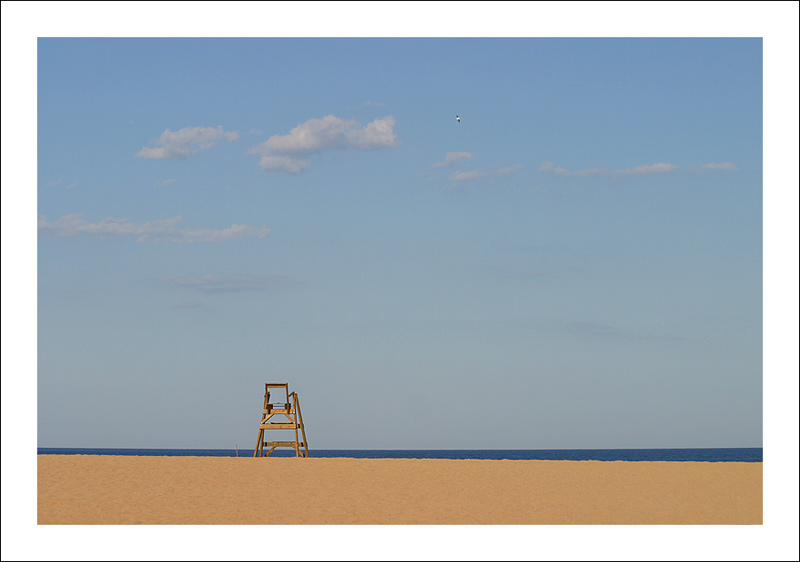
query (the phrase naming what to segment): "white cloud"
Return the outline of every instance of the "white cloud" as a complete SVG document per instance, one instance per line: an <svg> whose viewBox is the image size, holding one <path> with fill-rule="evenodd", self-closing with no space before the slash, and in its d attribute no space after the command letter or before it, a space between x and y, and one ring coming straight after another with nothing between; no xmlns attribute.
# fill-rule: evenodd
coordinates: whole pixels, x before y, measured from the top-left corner
<svg viewBox="0 0 800 562"><path fill-rule="evenodd" d="M613 173L611 170L606 169L594 168L571 172L563 168L559 167L554 170L553 172L558 175L568 175L582 177L609 175Z"/></svg>
<svg viewBox="0 0 800 562"><path fill-rule="evenodd" d="M543 161L540 166L538 171L551 172L557 175L568 175L571 173L563 168L559 167L555 167L553 163L548 161Z"/></svg>
<svg viewBox="0 0 800 562"><path fill-rule="evenodd" d="M444 161L435 163L431 165L431 168L443 167L447 167L452 165L456 162L463 160L470 160L473 156L473 154L468 152L448 152L445 157Z"/></svg>
<svg viewBox="0 0 800 562"><path fill-rule="evenodd" d="M645 165L634 168L618 170L613 173L617 174L640 174L659 173L672 171L678 168L677 165L662 163L657 163L649 165Z"/></svg>
<svg viewBox="0 0 800 562"><path fill-rule="evenodd" d="M364 106L383 107L387 105L387 104L379 102L376 102L366 101L361 105Z"/></svg>
<svg viewBox="0 0 800 562"><path fill-rule="evenodd" d="M158 139L152 143L154 147L143 147L141 151L136 154L137 157L155 159L181 159L208 149L218 144L221 140L234 141L238 140L239 136L237 132L224 132L222 125L215 128L209 127L187 127L174 132L166 129Z"/></svg>
<svg viewBox="0 0 800 562"><path fill-rule="evenodd" d="M522 165L521 164L488 171L470 170L472 171L458 171L448 178L453 182L449 187L453 187L461 183L472 181L489 176L503 177L522 167Z"/></svg>
<svg viewBox="0 0 800 562"><path fill-rule="evenodd" d="M49 183L45 184L45 187L54 187L59 185L63 183L63 178L57 179L59 180L49 182ZM78 182L74 182L67 185L62 188L65 189L70 189L75 187L79 185L79 183Z"/></svg>
<svg viewBox="0 0 800 562"><path fill-rule="evenodd" d="M289 173L295 174L300 172L308 167L308 162L302 159L289 156L283 156L263 155L259 163L262 168L269 170L280 170Z"/></svg>
<svg viewBox="0 0 800 562"><path fill-rule="evenodd" d="M154 241L189 243L194 242L213 242L255 237L262 238L271 233L268 227L255 227L247 225L236 225L223 229L180 229L176 226L182 221L182 216L151 221L137 225L126 219L108 218L96 223L90 223L82 219L80 214L71 214L48 222L44 216L39 215L38 228L41 233L61 237L84 235L102 237L134 237L139 242Z"/></svg>
<svg viewBox="0 0 800 562"><path fill-rule="evenodd" d="M453 174L449 179L455 183L460 183L469 181L473 181L480 178L485 177L489 173L476 170L470 171L459 171Z"/></svg>
<svg viewBox="0 0 800 562"><path fill-rule="evenodd" d="M557 167L551 162L543 161L538 169L540 171L552 173L556 175L582 177L609 175L620 175L643 174L668 172L677 169L677 165L662 163L658 163L631 168L615 170L600 168L594 168L576 171L570 171L561 167Z"/></svg>
<svg viewBox="0 0 800 562"><path fill-rule="evenodd" d="M498 169L493 171L492 174L498 177L503 177L513 172L522 167L522 165L513 165L515 166L510 166Z"/></svg>
<svg viewBox="0 0 800 562"><path fill-rule="evenodd" d="M231 292L260 291L270 290L291 283L288 279L282 276L223 276L206 275L202 276L195 276L162 278L161 281L178 288L190 289L209 294Z"/></svg>
<svg viewBox="0 0 800 562"><path fill-rule="evenodd" d="M721 163L710 163L702 166L701 168L706 169L715 169L734 170L738 170L737 166L731 162L725 162Z"/></svg>
<svg viewBox="0 0 800 562"><path fill-rule="evenodd" d="M311 119L295 127L286 135L275 135L247 152L261 157L258 165L267 170L276 170L297 174L309 166L305 157L321 152L347 149L368 150L397 146L397 140L392 128L397 121L391 116L376 119L363 128L354 120L345 120L329 115L321 119Z"/></svg>

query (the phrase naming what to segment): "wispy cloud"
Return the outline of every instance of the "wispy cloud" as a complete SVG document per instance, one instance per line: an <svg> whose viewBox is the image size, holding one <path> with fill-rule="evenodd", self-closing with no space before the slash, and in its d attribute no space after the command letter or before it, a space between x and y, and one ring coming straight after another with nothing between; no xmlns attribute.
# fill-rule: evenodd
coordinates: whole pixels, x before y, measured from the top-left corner
<svg viewBox="0 0 800 562"><path fill-rule="evenodd" d="M462 183L477 180L489 176L502 177L506 176L522 167L522 165L511 166L487 171L472 170L470 171L462 171L460 170L451 175L449 179L452 182L450 187L454 187Z"/></svg>
<svg viewBox="0 0 800 562"><path fill-rule="evenodd" d="M173 306L173 308L191 309L200 308L204 306L203 302L188 300L190 301L183 301Z"/></svg>
<svg viewBox="0 0 800 562"><path fill-rule="evenodd" d="M271 232L266 226L256 227L245 225L236 225L223 229L179 229L178 224L183 220L181 216L135 224L126 219L109 218L93 223L85 221L80 214L70 214L53 221L47 221L44 216L39 215L38 228L40 233L60 237L80 236L111 237L133 237L139 242L177 242L181 243L225 241L246 238L263 238Z"/></svg>
<svg viewBox="0 0 800 562"><path fill-rule="evenodd" d="M522 168L522 165L514 165L494 170L490 173L498 177L503 177L510 174L518 169Z"/></svg>
<svg viewBox="0 0 800 562"><path fill-rule="evenodd" d="M388 104L377 102L366 101L361 105L364 106L383 107L384 107Z"/></svg>
<svg viewBox="0 0 800 562"><path fill-rule="evenodd" d="M321 119L311 119L297 126L286 135L275 135L247 152L261 157L259 165L266 170L299 173L308 167L307 156L327 151L355 149L356 150L369 150L396 146L397 142L393 127L396 122L395 118L391 116L376 119L364 127L354 120L345 120L329 115Z"/></svg>
<svg viewBox="0 0 800 562"><path fill-rule="evenodd" d="M571 336L584 339L600 339L611 338L632 341L645 341L660 342L670 344L687 342L688 338L682 335L659 333L649 333L638 330L633 331L598 322L580 321L558 321L551 323L553 328L558 328L563 332Z"/></svg>
<svg viewBox="0 0 800 562"><path fill-rule="evenodd" d="M451 175L449 179L454 183L453 185L460 183L465 182L473 181L477 179L482 178L488 175L488 172L476 170L464 171L460 171L460 170Z"/></svg>
<svg viewBox="0 0 800 562"><path fill-rule="evenodd" d="M711 163L701 166L702 169L710 169L714 170L718 169L727 170L738 170L738 167L734 163L730 162L725 162L721 163Z"/></svg>
<svg viewBox="0 0 800 562"><path fill-rule="evenodd" d="M662 163L658 163L631 168L614 170L602 168L594 168L576 171L571 171L561 167L557 167L551 162L543 161L538 170L555 174L555 175L581 177L598 176L611 175L611 176L644 174L668 172L677 169L677 165Z"/></svg>
<svg viewBox="0 0 800 562"><path fill-rule="evenodd" d="M63 183L63 178L57 179L59 180L49 182L45 184L45 187L49 187L48 188L57 186ZM80 184L78 182L74 182L70 184L63 187L63 189L70 189Z"/></svg>
<svg viewBox="0 0 800 562"><path fill-rule="evenodd" d="M664 163L657 163L649 165L645 165L634 168L616 170L612 173L619 175L638 174L660 173L673 171L679 167L677 165Z"/></svg>
<svg viewBox="0 0 800 562"><path fill-rule="evenodd" d="M607 336L612 335L616 332L612 327L606 324L587 321L572 321L564 323L564 327L567 332L573 335L580 336L590 336L594 337L599 336Z"/></svg>
<svg viewBox="0 0 800 562"><path fill-rule="evenodd" d="M168 179L161 182L158 182L154 184L154 186L159 187L166 187L171 185L175 183L176 180L173 177L172 179Z"/></svg>
<svg viewBox="0 0 800 562"><path fill-rule="evenodd" d="M468 152L448 152L445 157L443 161L434 163L430 166L431 168L446 167L452 166L455 163L464 160L469 160L473 158L473 154Z"/></svg>
<svg viewBox="0 0 800 562"><path fill-rule="evenodd" d="M221 140L234 141L238 140L239 136L237 132L225 132L222 126L215 127L188 127L173 132L167 128L158 139L150 143L156 146L150 147L144 147L136 155L137 157L153 159L181 159L208 149L218 144Z"/></svg>
<svg viewBox="0 0 800 562"><path fill-rule="evenodd" d="M208 294L272 290L292 283L288 278L281 276L224 276L204 275L200 276L166 277L159 280L176 288L189 289Z"/></svg>

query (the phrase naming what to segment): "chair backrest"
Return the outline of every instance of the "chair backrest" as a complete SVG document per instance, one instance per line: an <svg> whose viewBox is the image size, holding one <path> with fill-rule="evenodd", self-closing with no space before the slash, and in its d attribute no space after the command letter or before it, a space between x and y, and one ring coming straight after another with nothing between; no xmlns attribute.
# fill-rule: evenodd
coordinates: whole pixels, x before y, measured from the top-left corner
<svg viewBox="0 0 800 562"><path fill-rule="evenodd" d="M277 403L282 403L289 404L289 396L288 383L265 383L265 390L267 399L266 402L274 404ZM281 402L277 402L272 398L270 390L273 388L278 389L282 389L284 392L284 396L285 400Z"/></svg>

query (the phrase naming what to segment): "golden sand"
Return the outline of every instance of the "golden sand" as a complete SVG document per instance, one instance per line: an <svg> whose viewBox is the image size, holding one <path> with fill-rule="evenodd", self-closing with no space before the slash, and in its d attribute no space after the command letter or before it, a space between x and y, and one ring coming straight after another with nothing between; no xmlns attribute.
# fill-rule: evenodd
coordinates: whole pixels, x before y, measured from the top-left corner
<svg viewBox="0 0 800 562"><path fill-rule="evenodd" d="M74 455L38 455L38 524L304 524L413 525L656 524L762 524L762 463L724 462L617 462L583 461L403 459L174 457Z"/></svg>

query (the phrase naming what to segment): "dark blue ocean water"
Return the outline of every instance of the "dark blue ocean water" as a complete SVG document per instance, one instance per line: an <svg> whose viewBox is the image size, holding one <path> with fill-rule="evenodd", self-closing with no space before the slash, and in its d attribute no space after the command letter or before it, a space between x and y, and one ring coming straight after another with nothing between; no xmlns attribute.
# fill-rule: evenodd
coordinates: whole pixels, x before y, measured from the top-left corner
<svg viewBox="0 0 800 562"><path fill-rule="evenodd" d="M505 459L509 460L638 461L719 462L763 462L763 448L696 448L692 449L600 449L526 450L314 450L310 450L310 457L442 459ZM38 454L128 455L133 456L178 456L237 457L236 449L125 449L103 448L38 448ZM292 449L274 450L270 456L296 456ZM238 457L253 457L254 450L238 449Z"/></svg>

